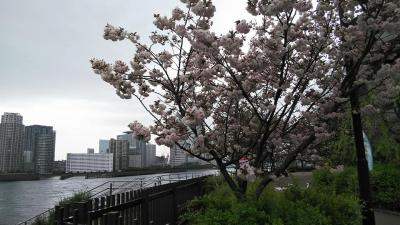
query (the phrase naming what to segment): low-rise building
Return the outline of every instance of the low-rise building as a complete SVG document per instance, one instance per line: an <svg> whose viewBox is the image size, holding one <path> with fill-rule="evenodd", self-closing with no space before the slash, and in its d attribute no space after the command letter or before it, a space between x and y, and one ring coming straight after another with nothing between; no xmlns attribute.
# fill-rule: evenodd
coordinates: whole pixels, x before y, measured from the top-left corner
<svg viewBox="0 0 400 225"><path fill-rule="evenodd" d="M53 173L65 173L66 169L66 162L65 160L62 160L58 161L54 161L53 166Z"/></svg>
<svg viewBox="0 0 400 225"><path fill-rule="evenodd" d="M196 157L195 157L184 151L176 145L174 145L174 146L170 148L170 159L169 163L172 167L186 165L186 164L199 165L205 165L210 164L209 162L205 161L202 160ZM201 156L204 158L211 158L211 156L210 155L206 153L202 153Z"/></svg>
<svg viewBox="0 0 400 225"><path fill-rule="evenodd" d="M66 171L67 173L88 172L112 172L113 170L113 154L108 153L104 154L97 153L93 154L77 153L68 153L67 156L66 167Z"/></svg>

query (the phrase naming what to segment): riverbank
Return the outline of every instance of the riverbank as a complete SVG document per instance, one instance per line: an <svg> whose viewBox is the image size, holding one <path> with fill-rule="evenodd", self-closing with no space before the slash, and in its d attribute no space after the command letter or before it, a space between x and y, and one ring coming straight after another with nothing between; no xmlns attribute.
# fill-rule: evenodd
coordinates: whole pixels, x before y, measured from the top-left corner
<svg viewBox="0 0 400 225"><path fill-rule="evenodd" d="M147 180L155 176L164 175L164 173L159 174L138 176L90 179L85 179L85 177L75 177L65 180L60 180L59 176L51 177L33 181L26 181L4 182L0 183L0 225L9 225L18 223L41 213L52 207L62 199L67 198L78 192L84 192L92 189L107 182L118 182L125 181L127 182L140 179ZM177 173L176 176L185 177L186 173ZM188 171L188 177L191 171ZM210 173L214 171L213 169Z"/></svg>
<svg viewBox="0 0 400 225"><path fill-rule="evenodd" d="M19 181L25 181L38 180L40 179L40 175L39 174L27 173L12 173L8 174L0 174L0 182Z"/></svg>
<svg viewBox="0 0 400 225"><path fill-rule="evenodd" d="M142 169L132 169L128 171L114 172L106 172L84 173L70 173L61 175L60 178L62 180L67 179L72 177L83 176L87 179L102 178L120 177L133 176L146 175L162 173L177 173L196 170L212 169L215 167L207 165L203 165L205 166L201 166L179 167L158 167Z"/></svg>

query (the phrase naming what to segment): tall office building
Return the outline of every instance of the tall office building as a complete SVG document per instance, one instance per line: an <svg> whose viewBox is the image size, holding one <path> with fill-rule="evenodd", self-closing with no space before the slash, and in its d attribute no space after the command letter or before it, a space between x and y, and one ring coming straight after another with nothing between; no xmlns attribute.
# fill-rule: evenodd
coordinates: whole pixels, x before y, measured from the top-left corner
<svg viewBox="0 0 400 225"><path fill-rule="evenodd" d="M7 112L2 115L1 119L0 128L0 171L5 173L10 172L18 172L23 170L23 150L24 126L22 122L23 118L20 114L16 113L7 113Z"/></svg>
<svg viewBox="0 0 400 225"><path fill-rule="evenodd" d="M128 167L129 160L128 156L129 146L129 142L126 140L122 140L110 139L109 146L110 151L113 155L113 163L114 171L118 171L127 169Z"/></svg>
<svg viewBox="0 0 400 225"><path fill-rule="evenodd" d="M27 126L25 130L25 148L24 152L26 156L33 156L33 160L34 168L35 172L41 174L47 174L52 173L54 160L55 150L55 139L56 135L55 132L51 126L33 125L31 126ZM25 162L27 165L30 159Z"/></svg>
<svg viewBox="0 0 400 225"><path fill-rule="evenodd" d="M145 166L147 167L155 165L156 148L156 145L152 144L146 144L146 164Z"/></svg>
<svg viewBox="0 0 400 225"><path fill-rule="evenodd" d="M110 153L109 144L109 140L104 140L100 139L99 142L99 153Z"/></svg>
<svg viewBox="0 0 400 225"><path fill-rule="evenodd" d="M136 136L130 131L128 131L121 135L119 135L117 136L117 140L124 140L128 141L129 145L128 155L135 155L136 158L138 154L139 156L140 154L141 167L145 167L146 165L147 160L146 159L146 142L143 141L136 138ZM131 167L139 167L136 165L128 165Z"/></svg>

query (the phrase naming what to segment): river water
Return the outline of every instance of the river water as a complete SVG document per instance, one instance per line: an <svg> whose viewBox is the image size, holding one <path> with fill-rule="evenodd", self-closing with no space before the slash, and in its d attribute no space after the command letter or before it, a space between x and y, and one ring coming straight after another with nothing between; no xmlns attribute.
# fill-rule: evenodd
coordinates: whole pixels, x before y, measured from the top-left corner
<svg viewBox="0 0 400 225"><path fill-rule="evenodd" d="M128 181L137 178L147 178L165 174L159 173L161 174L156 174L137 176L109 178L87 179L83 177L74 177L64 180L60 180L59 177L55 177L34 181L24 181L0 182L0 225L12 225L22 221L24 221L52 207L63 198L71 196L75 192L88 190L106 182L116 180L121 181ZM189 172L175 173L184 176L193 172ZM214 171L207 170L206 173L211 173Z"/></svg>

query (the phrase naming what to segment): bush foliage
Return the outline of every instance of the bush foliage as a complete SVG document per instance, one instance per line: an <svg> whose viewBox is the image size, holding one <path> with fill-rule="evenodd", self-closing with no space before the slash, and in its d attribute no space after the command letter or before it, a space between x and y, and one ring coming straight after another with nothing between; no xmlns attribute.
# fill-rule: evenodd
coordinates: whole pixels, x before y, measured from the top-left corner
<svg viewBox="0 0 400 225"><path fill-rule="evenodd" d="M357 198L353 195L346 192L340 193L319 191L317 187L312 186L307 189L303 189L296 185L293 185L283 192L279 192L270 187L265 190L258 201L255 199L254 190L257 182L251 184L249 188L247 196L245 200L237 200L227 185L219 181L219 179L213 178L208 182L208 188L213 187L215 189L205 195L190 202L187 206L187 212L182 218L189 220L189 224L204 225L256 225L260 224L277 225L325 225L329 224L342 225L355 225L360 223L361 216Z"/></svg>
<svg viewBox="0 0 400 225"><path fill-rule="evenodd" d="M258 181L251 183L245 200L237 200L229 188L220 177L213 177L209 179L204 188L207 194L190 202L187 206L187 213L182 217L188 220L189 224L200 225L294 225L359 225L361 221L360 206L358 199L358 187L357 172L354 167L349 167L341 172L333 172L326 168L314 171L309 189L301 188L295 184L284 191L277 191L271 187L265 190L258 201L255 198L254 191ZM372 200L374 207L392 210L400 211L400 165L376 165L370 175Z"/></svg>
<svg viewBox="0 0 400 225"><path fill-rule="evenodd" d="M86 201L90 199L90 194L89 192L81 191L73 194L72 196L61 199L56 205L59 205L60 207L64 207L65 205L83 201ZM53 225L55 220L54 216L54 211L50 209L49 213L42 216L37 217L32 224L33 225Z"/></svg>
<svg viewBox="0 0 400 225"><path fill-rule="evenodd" d="M373 205L374 207L396 211L400 211L400 166L392 164L379 164L374 166L374 168L370 173L371 196ZM347 193L355 195L358 195L358 187L357 172L355 168L350 167L339 173L333 173L326 169L322 169L314 172L312 182L313 187L322 191L338 194Z"/></svg>

